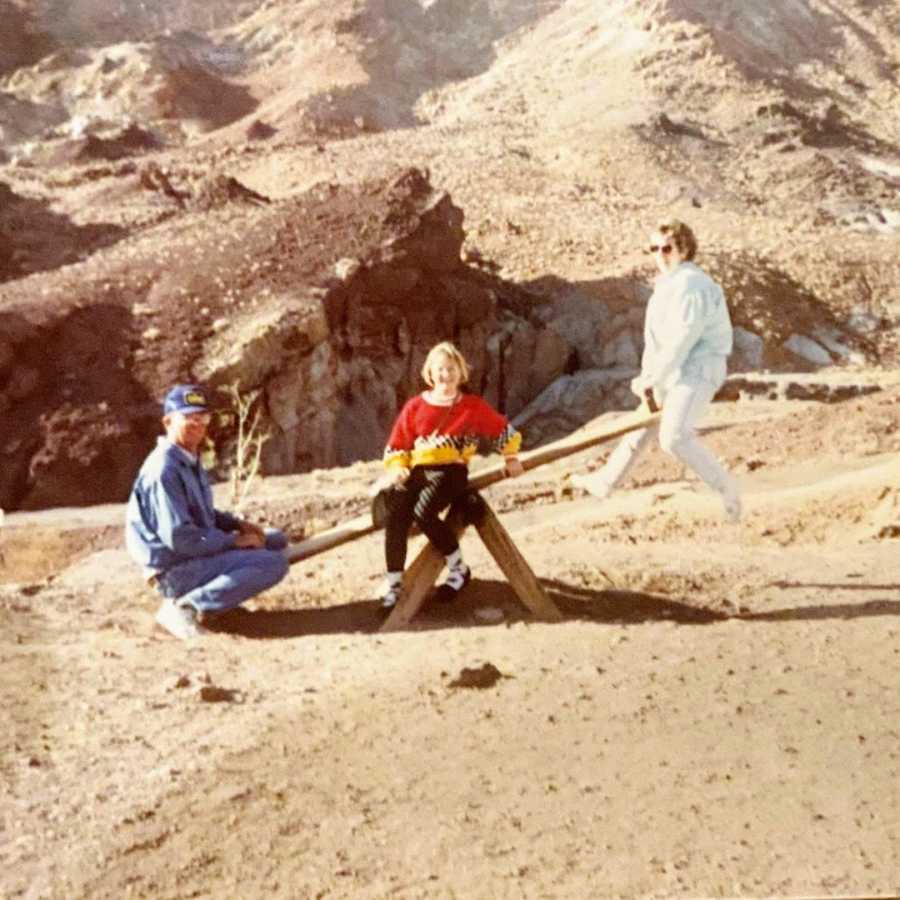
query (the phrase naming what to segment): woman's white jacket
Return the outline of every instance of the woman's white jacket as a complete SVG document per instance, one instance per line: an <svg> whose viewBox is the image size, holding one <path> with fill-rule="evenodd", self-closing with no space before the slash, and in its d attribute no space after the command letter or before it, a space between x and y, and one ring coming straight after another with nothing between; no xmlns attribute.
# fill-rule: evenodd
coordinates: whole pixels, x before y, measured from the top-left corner
<svg viewBox="0 0 900 900"><path fill-rule="evenodd" d="M733 337L730 317L722 288L693 262L683 262L676 269L659 277L646 310L642 364L639 380L642 385L664 392L679 382L695 383L702 380L721 382L725 375L725 362L732 349Z"/></svg>

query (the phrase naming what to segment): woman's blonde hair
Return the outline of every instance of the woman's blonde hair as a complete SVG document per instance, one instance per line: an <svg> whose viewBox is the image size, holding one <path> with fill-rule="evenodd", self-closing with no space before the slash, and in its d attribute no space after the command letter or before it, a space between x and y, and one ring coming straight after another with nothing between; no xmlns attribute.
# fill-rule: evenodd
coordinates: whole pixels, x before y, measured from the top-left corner
<svg viewBox="0 0 900 900"><path fill-rule="evenodd" d="M657 225L657 229L660 234L671 237L675 245L686 261L690 261L694 259L698 249L698 243L693 231L688 225L677 219L669 219L661 222Z"/></svg>
<svg viewBox="0 0 900 900"><path fill-rule="evenodd" d="M459 368L461 373L461 384L465 384L469 378L469 367L461 352L453 343L446 341L438 344L430 349L422 366L421 373L426 384L430 387L434 387L434 380L430 371L440 355L445 355L453 360Z"/></svg>

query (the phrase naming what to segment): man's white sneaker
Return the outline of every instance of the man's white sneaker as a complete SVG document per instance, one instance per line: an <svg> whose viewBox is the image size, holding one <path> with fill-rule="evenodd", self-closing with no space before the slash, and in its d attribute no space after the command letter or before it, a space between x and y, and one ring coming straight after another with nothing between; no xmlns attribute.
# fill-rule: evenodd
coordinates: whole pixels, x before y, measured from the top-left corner
<svg viewBox="0 0 900 900"><path fill-rule="evenodd" d="M572 485L580 489L585 491L595 498L601 500L607 499L611 492L609 485L600 478L598 473L593 474L573 475L568 479Z"/></svg>
<svg viewBox="0 0 900 900"><path fill-rule="evenodd" d="M194 608L188 605L179 606L171 599L166 598L157 612L155 619L157 623L175 637L183 640L187 640L198 637L208 633L198 622L198 615Z"/></svg>

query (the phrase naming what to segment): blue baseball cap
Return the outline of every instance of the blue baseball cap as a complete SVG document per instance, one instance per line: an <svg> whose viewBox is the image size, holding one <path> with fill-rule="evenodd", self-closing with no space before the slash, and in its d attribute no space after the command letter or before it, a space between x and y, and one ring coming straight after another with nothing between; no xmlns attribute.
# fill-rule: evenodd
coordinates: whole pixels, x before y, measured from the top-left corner
<svg viewBox="0 0 900 900"><path fill-rule="evenodd" d="M206 393L201 386L192 384L178 384L171 388L164 399L163 406L164 415L176 412L181 413L209 412L209 406Z"/></svg>

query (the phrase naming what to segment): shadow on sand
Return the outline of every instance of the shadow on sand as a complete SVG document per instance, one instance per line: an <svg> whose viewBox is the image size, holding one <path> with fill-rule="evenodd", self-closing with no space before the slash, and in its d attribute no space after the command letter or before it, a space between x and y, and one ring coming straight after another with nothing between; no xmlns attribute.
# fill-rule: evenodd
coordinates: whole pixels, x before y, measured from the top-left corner
<svg viewBox="0 0 900 900"><path fill-rule="evenodd" d="M879 616L900 616L900 601L884 600L873 600L864 603L854 604L821 605L743 614L738 618L749 621L811 621L829 619L852 619Z"/></svg>
<svg viewBox="0 0 900 900"><path fill-rule="evenodd" d="M773 583L770 586L782 589L806 589L858 591L862 590L871 591L900 591L900 583L896 584L839 583L806 583L781 580Z"/></svg>
<svg viewBox="0 0 900 900"><path fill-rule="evenodd" d="M736 615L693 606L655 594L618 589L594 590L543 578L543 586L562 614L562 622L583 621L604 624L630 625L666 621L681 625L704 625L731 619L748 622L807 621L900 615L900 600L874 600L859 604L845 604L798 607ZM294 638L313 635L358 633L369 634L378 632L386 617L375 599L342 603L324 608L270 609L252 611L237 608L206 623L210 630L256 639ZM409 627L410 632L452 628L493 627L532 620L507 583L494 580L474 580L460 598L451 605L428 601ZM897 590L898 585L852 586L858 588ZM847 585L820 585L824 588L843 589ZM494 615L482 616L489 609Z"/></svg>
<svg viewBox="0 0 900 900"><path fill-rule="evenodd" d="M377 632L387 616L375 600L341 603L325 608L233 610L207 622L209 630L257 639L290 638L312 635ZM728 618L723 614L690 606L653 594L622 590L592 590L543 579L543 585L563 616L563 621L587 621L611 624L634 624L656 621L671 621L681 624L706 624ZM493 580L474 580L460 598L450 605L428 600L408 629L417 631L516 623L530 620L530 614L518 601L512 589L507 583ZM488 610L496 611L492 621L483 621L479 613Z"/></svg>

